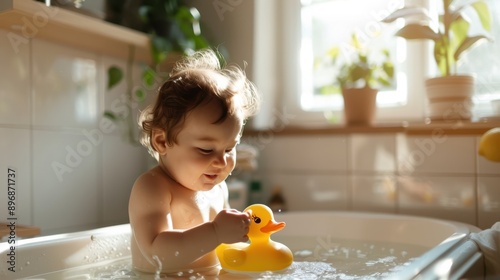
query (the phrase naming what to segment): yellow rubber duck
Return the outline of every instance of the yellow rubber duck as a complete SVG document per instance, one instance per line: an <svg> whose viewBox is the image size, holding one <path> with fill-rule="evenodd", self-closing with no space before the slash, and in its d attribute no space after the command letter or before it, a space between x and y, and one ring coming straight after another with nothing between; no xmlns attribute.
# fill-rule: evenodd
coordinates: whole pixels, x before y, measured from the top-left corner
<svg viewBox="0 0 500 280"><path fill-rule="evenodd" d="M281 243L270 240L270 235L284 228L286 224L283 222L276 222L271 209L267 206L262 204L254 204L247 207L243 212L250 212L252 216L248 234L249 239L249 243L240 242L232 244L221 244L216 248L216 252L223 269L229 272L252 272L275 271L283 270L289 267L293 261L293 255L290 249Z"/></svg>

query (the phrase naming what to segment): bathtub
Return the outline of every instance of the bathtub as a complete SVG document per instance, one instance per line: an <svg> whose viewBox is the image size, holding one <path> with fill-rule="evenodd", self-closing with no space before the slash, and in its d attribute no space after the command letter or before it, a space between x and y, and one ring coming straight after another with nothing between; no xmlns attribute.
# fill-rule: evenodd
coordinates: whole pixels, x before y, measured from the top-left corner
<svg viewBox="0 0 500 280"><path fill-rule="evenodd" d="M297 279L338 279L334 277L345 279L451 279L468 278L479 279L484 278L483 257L476 245L467 238L469 233L480 231L476 227L454 222L411 216L350 212L288 212L274 215L277 221L284 221L288 224L283 230L272 235L272 239L287 245L294 253L294 264L287 271L276 273L263 273L269 279L289 279L290 274ZM73 233L45 236L22 240L16 240L15 247L7 242L0 243L0 279L76 279L111 278L118 274L117 279L136 279L140 278L130 269L130 225L120 225ZM231 279L230 275L223 273L219 279ZM401 259L398 264L396 259Z"/></svg>

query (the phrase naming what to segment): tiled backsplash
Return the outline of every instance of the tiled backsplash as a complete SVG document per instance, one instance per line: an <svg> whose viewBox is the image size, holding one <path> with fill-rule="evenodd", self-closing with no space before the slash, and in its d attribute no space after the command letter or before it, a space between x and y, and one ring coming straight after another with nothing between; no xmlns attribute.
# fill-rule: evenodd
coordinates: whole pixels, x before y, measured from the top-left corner
<svg viewBox="0 0 500 280"><path fill-rule="evenodd" d="M123 129L103 117L103 112L117 107L125 91L125 84L121 83L110 91L106 90L106 69L113 64L124 66L125 62L109 57L58 45L35 38L17 48L12 48L6 31L0 29L0 60L2 64L0 71L0 153L0 182L7 182L7 169L12 166L17 172L16 214L18 224L39 226L44 234L91 228L99 226L128 222L128 199L130 190L137 176L145 170L148 155L144 148L129 144L123 136ZM0 197L0 221L6 221L8 215L7 208L6 185L2 185Z"/></svg>
<svg viewBox="0 0 500 280"><path fill-rule="evenodd" d="M500 163L493 163L477 155L478 136L446 135L437 131L433 135L414 136L402 133L329 135L289 136L275 136L258 147L261 151L259 161L259 171L264 187L268 191L275 186L280 186L287 201L289 210L348 210L418 215L458 221L476 225L482 228L487 228L500 219ZM257 140L247 137L246 142L255 144Z"/></svg>

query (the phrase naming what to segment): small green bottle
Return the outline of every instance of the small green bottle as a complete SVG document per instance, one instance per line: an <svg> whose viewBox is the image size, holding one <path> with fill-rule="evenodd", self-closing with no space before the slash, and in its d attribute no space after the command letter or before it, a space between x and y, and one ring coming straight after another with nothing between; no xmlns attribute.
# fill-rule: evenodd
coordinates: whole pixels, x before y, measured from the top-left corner
<svg viewBox="0 0 500 280"><path fill-rule="evenodd" d="M249 202L248 200L249 205L262 203L262 189L261 182L259 181L255 181L255 180L250 182L250 187L249 198Z"/></svg>

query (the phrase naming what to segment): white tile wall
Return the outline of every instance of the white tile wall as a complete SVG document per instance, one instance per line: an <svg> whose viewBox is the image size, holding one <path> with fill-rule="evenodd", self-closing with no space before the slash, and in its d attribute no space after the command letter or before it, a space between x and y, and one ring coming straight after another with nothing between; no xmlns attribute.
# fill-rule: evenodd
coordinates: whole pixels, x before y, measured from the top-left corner
<svg viewBox="0 0 500 280"><path fill-rule="evenodd" d="M78 127L90 127L95 125L98 111L97 97L98 93L97 84L97 55L58 45L41 40L33 40L32 46L33 60L33 126Z"/></svg>
<svg viewBox="0 0 500 280"><path fill-rule="evenodd" d="M349 169L352 192L352 209L359 211L373 211L393 213L396 211L396 184L395 180L396 168L396 134L353 134L349 136L349 148L348 148L350 163Z"/></svg>
<svg viewBox="0 0 500 280"><path fill-rule="evenodd" d="M128 203L130 191L136 179L144 170L147 165L147 153L144 147L129 144L122 136L112 135L105 135L102 145L103 151L102 155L103 165L102 185L103 213L103 223L107 225L114 224L128 223Z"/></svg>
<svg viewBox="0 0 500 280"><path fill-rule="evenodd" d="M0 31L0 60L2 64L0 71L0 138L0 177L5 183L8 166L16 167L18 175L17 210L18 224L34 225L42 228L42 234L48 234L92 228L98 226L128 222L127 206L130 189L137 176L146 169L147 152L144 148L129 144L122 126L110 131L102 128L110 126L109 120L103 118L104 109L109 109L116 95L125 91L123 83L107 96L106 87L106 69L112 62L124 67L125 62L70 48L34 38L14 51L4 32ZM8 208L1 206L0 211L0 221L5 221ZM0 205L6 205L6 197L3 192L0 196Z"/></svg>
<svg viewBox="0 0 500 280"><path fill-rule="evenodd" d="M283 196L287 203L287 208L292 211L309 210L347 210L349 207L349 192L347 176L343 175L337 175L317 174L310 176L294 173L287 174L278 172L269 176L272 187L281 187Z"/></svg>
<svg viewBox="0 0 500 280"><path fill-rule="evenodd" d="M487 161L477 155L477 136L444 135L437 129L431 136L409 136L405 134L359 134L328 136L280 136L268 137L259 157L259 171L266 194L275 186L281 186L290 210L328 209L333 210L347 210L411 214L458 221L476 225L485 228L500 220L500 164ZM253 140L256 147L263 142ZM250 136L244 140L251 140Z"/></svg>
<svg viewBox="0 0 500 280"><path fill-rule="evenodd" d="M475 177L459 176L454 177L450 176L437 176L433 177L429 176L410 176L399 179L398 200L398 212L401 213L440 218L445 219L454 220L471 224L476 224L476 202L475 181Z"/></svg>
<svg viewBox="0 0 500 280"><path fill-rule="evenodd" d="M453 136L447 135L437 130L433 135L425 136L411 136L400 138L398 142L398 169L401 174L424 173L463 174L475 174L475 166L476 154L474 137L458 136Z"/></svg>
<svg viewBox="0 0 500 280"><path fill-rule="evenodd" d="M344 136L323 136L278 137L272 136L266 139L267 143L263 141L258 142L259 139L248 139L248 143L256 146L261 149L262 157L262 162L267 169L275 171L278 170L307 170L317 172L325 171L346 172L348 155L347 144L347 138Z"/></svg>
<svg viewBox="0 0 500 280"><path fill-rule="evenodd" d="M491 227L494 223L500 221L500 176L489 176L491 177L484 176L480 176L477 178L478 190L478 226L482 228L487 228Z"/></svg>
<svg viewBox="0 0 500 280"><path fill-rule="evenodd" d="M346 173L348 169L347 162L348 155L347 150L347 136L296 136L276 137L272 134L245 138L244 142L257 147L260 151L259 162L259 169L263 171L260 175L265 182L270 186L264 189L264 198L269 195L271 186L278 185L283 187L283 192L286 199L290 199L289 208L297 210L302 209L345 209L349 206L348 195L348 183ZM308 174L315 174L309 177ZM337 172L341 176L336 176Z"/></svg>
<svg viewBox="0 0 500 280"><path fill-rule="evenodd" d="M380 175L357 175L351 176L352 184L352 209L358 211L373 211L389 213L396 213L397 192L395 175Z"/></svg>
<svg viewBox="0 0 500 280"><path fill-rule="evenodd" d="M395 146L396 139L395 134L382 134L378 135L370 134L352 134L350 137L349 158L351 162L350 170L353 170L357 172L383 172L394 173L396 170L396 144Z"/></svg>
<svg viewBox="0 0 500 280"><path fill-rule="evenodd" d="M0 44L1 48L0 55L1 59L0 76L0 124L9 125L29 125L31 113L30 110L30 83L29 44L21 44L14 46L10 43L7 31L0 29Z"/></svg>
<svg viewBox="0 0 500 280"><path fill-rule="evenodd" d="M101 147L92 144L83 134L70 132L56 131L33 130L33 194L34 224L41 226L45 233L66 232L79 227L95 228L100 222L99 215L101 206L99 192L101 187L99 183L100 175L98 159Z"/></svg>

